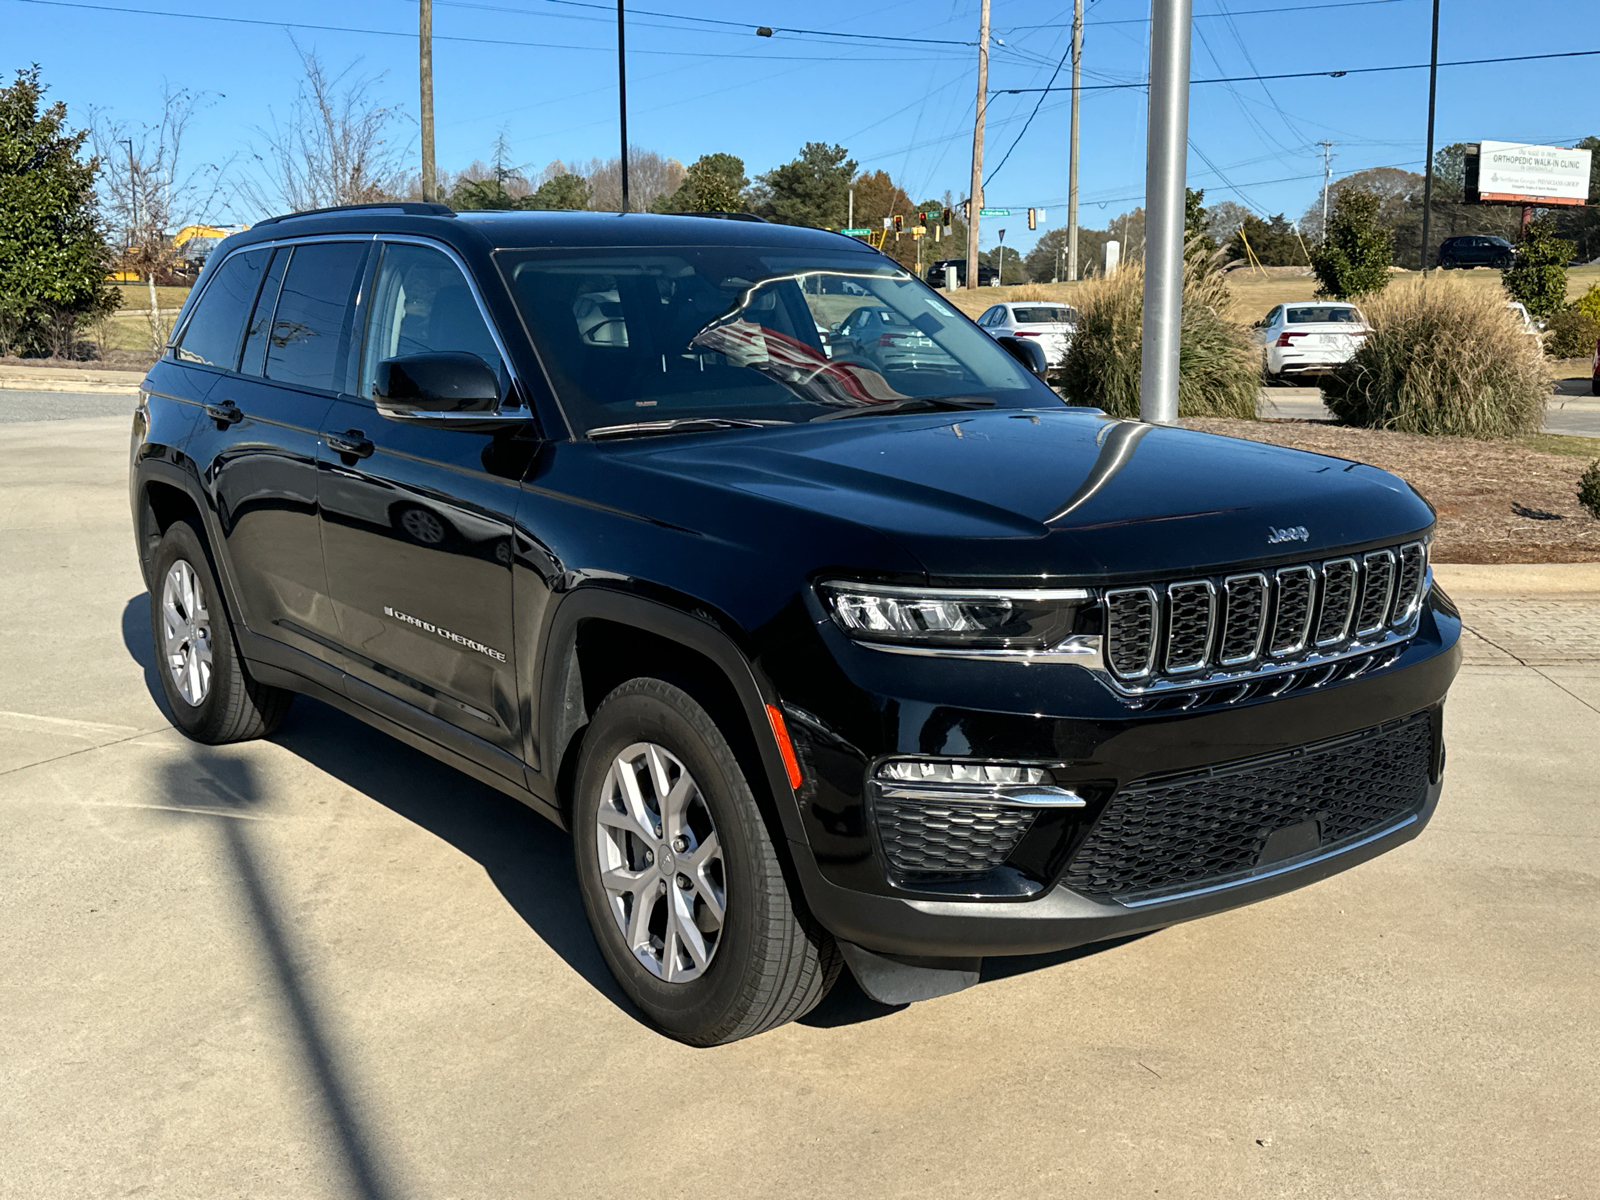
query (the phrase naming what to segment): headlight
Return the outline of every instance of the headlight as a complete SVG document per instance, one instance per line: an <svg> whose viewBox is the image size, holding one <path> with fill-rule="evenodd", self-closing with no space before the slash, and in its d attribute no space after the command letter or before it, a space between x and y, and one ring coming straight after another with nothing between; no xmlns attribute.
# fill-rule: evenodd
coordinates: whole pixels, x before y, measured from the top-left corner
<svg viewBox="0 0 1600 1200"><path fill-rule="evenodd" d="M987 649L1042 650L1053 647L1071 635L1078 610L1089 602L1089 593L1081 589L1040 590L912 588L840 582L822 583L820 591L836 624L848 635L860 641L891 644L948 646Z"/></svg>

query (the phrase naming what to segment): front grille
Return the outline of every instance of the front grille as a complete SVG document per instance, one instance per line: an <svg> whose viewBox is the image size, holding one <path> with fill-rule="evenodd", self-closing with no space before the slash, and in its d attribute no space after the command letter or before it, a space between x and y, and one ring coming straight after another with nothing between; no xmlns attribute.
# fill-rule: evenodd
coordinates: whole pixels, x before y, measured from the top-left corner
<svg viewBox="0 0 1600 1200"><path fill-rule="evenodd" d="M898 872L921 875L977 874L998 866L1007 858L1034 821L1036 810L989 805L892 800L878 797L872 806L882 849L891 866Z"/></svg>
<svg viewBox="0 0 1600 1200"><path fill-rule="evenodd" d="M1418 541L1390 550L1283 567L1271 572L1181 581L1161 588L1135 587L1110 590L1105 595L1104 655L1109 672L1132 690L1225 684L1239 676L1270 670L1280 671L1385 644L1416 618L1427 576L1426 544Z"/></svg>
<svg viewBox="0 0 1600 1200"><path fill-rule="evenodd" d="M1226 765L1191 774L1133 782L1114 795L1068 866L1062 881L1076 892L1121 898L1202 885L1249 873L1257 866L1270 834L1315 820L1315 846L1327 849L1369 833L1419 810L1427 795L1433 747L1431 714L1425 714L1298 751Z"/></svg>

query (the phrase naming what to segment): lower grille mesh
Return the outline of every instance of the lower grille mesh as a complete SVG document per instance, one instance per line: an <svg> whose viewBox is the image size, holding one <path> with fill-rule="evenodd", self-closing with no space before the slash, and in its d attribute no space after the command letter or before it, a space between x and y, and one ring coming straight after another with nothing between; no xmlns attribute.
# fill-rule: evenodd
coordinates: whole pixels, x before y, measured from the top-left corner
<svg viewBox="0 0 1600 1200"><path fill-rule="evenodd" d="M1254 869L1270 833L1311 820L1318 821L1321 846L1327 847L1365 834L1420 808L1427 794L1432 746L1431 716L1426 714L1294 754L1254 760L1191 775L1136 782L1118 791L1070 862L1062 882L1076 891L1096 895L1125 896L1214 881Z"/></svg>
<svg viewBox="0 0 1600 1200"><path fill-rule="evenodd" d="M979 874L1003 863L1034 821L1035 810L985 805L890 800L879 797L873 808L883 853L898 872L920 874Z"/></svg>

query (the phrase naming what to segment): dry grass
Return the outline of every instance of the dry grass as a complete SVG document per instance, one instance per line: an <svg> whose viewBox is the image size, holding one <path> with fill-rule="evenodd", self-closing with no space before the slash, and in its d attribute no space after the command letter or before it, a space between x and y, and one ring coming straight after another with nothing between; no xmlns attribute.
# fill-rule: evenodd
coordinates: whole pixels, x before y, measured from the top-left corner
<svg viewBox="0 0 1600 1200"><path fill-rule="evenodd" d="M1527 335L1498 295L1441 275L1426 281L1415 279L1399 282L1361 305L1371 330L1352 359L1322 381L1325 404L1344 423L1370 428L1422 434L1505 439L1539 430L1551 384L1540 341Z"/></svg>
<svg viewBox="0 0 1600 1200"><path fill-rule="evenodd" d="M1139 408L1143 275L1138 265L1085 284L1075 298L1079 314L1078 328L1059 374L1059 388L1070 402L1099 407L1115 416L1137 417ZM1220 315L1226 300L1226 288L1215 275L1202 278L1186 270L1180 338L1178 400L1180 415L1254 418L1258 399L1259 352L1244 328Z"/></svg>
<svg viewBox="0 0 1600 1200"><path fill-rule="evenodd" d="M1537 435L1523 442L1430 436L1352 428L1325 422L1194 419L1183 423L1192 428L1374 464L1403 477L1439 512L1433 558L1441 563L1600 562L1600 521L1578 503L1579 484L1600 440ZM1528 447L1549 440L1567 453L1546 453Z"/></svg>

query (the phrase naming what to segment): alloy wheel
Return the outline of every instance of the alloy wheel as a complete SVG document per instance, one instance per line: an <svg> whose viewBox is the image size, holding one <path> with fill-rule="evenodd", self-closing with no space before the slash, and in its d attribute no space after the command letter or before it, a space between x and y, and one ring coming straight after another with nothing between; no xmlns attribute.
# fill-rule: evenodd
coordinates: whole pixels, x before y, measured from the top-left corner
<svg viewBox="0 0 1600 1200"><path fill-rule="evenodd" d="M720 944L726 913L725 872L721 846L705 798L684 764L661 745L641 742L628 746L616 756L605 777L597 816L596 837L601 883L614 919L636 959L652 974L669 983L687 983L705 972Z"/></svg>
<svg viewBox="0 0 1600 1200"><path fill-rule="evenodd" d="M205 699L209 691L212 669L212 644L210 620L199 578L190 564L181 558L172 564L163 582L161 601L161 627L165 660L173 682L184 701L192 707L198 707Z"/></svg>

